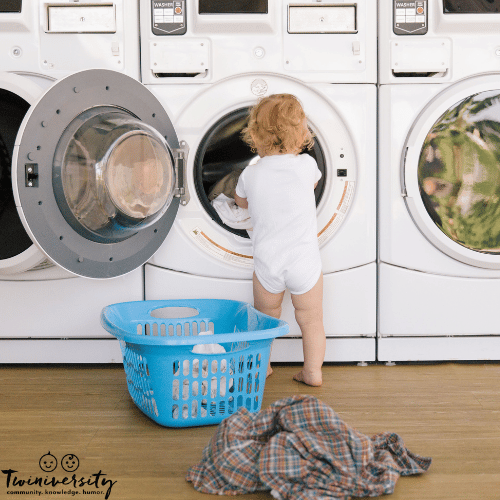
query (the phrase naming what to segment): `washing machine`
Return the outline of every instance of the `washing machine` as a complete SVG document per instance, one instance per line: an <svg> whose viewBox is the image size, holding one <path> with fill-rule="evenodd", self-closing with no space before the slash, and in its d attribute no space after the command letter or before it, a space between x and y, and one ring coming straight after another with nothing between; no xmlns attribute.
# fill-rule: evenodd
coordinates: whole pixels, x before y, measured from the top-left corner
<svg viewBox="0 0 500 500"><path fill-rule="evenodd" d="M500 2L496 0L463 2L458 0L416 1L405 2L381 0L379 4L379 61L380 65L379 120L379 304L378 358L385 361L472 360L500 360L500 325L496 311L496 298L500 292L500 230L497 213L500 206L500 43L498 37L500 26Z"/></svg>
<svg viewBox="0 0 500 500"><path fill-rule="evenodd" d="M319 242L324 272L324 320L327 337L326 361L369 361L375 359L376 316L376 54L377 20L376 3L370 0L329 2L313 1L259 0L254 2L214 0L179 1L170 2L142 1L140 14L142 82L167 110L182 146L185 180L178 213L166 240L145 267L145 299L202 298L231 298L252 302L252 244L246 231L225 225L209 200L217 183L256 160L255 154L241 141L240 134L247 121L249 108L261 97L276 93L292 93L302 102L315 138L315 147L309 153L315 158L323 175L316 191ZM272 356L273 361L303 361L300 330L294 318L290 295L285 295L282 318L290 324L290 336L275 341Z"/></svg>
<svg viewBox="0 0 500 500"><path fill-rule="evenodd" d="M49 190L59 182L61 169L54 158L46 153L59 142L57 119L66 119L69 123L84 111L99 103L88 103L80 110L74 106L85 92L86 80L70 77L81 70L94 68L131 79L139 85L138 3L133 0L83 0L78 2L30 0L8 0L0 4L0 214L0 363L51 362L100 362L121 361L120 350L100 326L100 310L107 304L118 301L143 299L143 275L142 262L116 273L100 266L94 270L74 270L60 259L57 246L64 241L76 252L76 236L69 235L67 221L62 222L55 208L67 204L62 194L56 204ZM109 254L113 245L112 238L101 237L102 254ZM55 85L69 77L72 86L69 93L60 92ZM78 276L105 277L109 274L122 277L106 280L86 279ZM30 115L36 122L44 136L26 122ZM44 95L52 99L51 109L46 107ZM75 154L87 154L89 150L74 150ZM83 253L76 258L85 259L84 266L88 260ZM107 103L113 107L117 104L108 98ZM100 239L93 233L93 243ZM71 225L78 226L74 216Z"/></svg>

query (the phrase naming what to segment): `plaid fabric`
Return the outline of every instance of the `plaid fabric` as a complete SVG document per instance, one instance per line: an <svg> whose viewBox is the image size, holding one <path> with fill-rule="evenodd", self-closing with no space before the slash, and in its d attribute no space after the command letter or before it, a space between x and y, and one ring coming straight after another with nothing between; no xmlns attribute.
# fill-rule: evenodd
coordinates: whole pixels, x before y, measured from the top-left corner
<svg viewBox="0 0 500 500"><path fill-rule="evenodd" d="M220 424L210 442L203 451L202 461L189 469L186 478L198 491L215 494L233 495L271 489L274 498L299 500L327 498L346 499L350 497L378 496L393 493L398 476L424 473L429 467L432 459L416 456L406 449L400 437L393 433L383 433L375 435L371 439L345 424L333 410L312 396L294 396L276 402L261 412L253 414L243 407Z"/></svg>

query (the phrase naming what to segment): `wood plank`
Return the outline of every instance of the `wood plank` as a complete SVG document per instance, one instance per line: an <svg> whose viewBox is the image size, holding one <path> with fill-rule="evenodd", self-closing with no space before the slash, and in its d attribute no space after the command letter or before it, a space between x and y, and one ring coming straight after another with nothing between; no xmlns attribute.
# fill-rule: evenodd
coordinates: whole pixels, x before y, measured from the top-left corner
<svg viewBox="0 0 500 500"><path fill-rule="evenodd" d="M75 454L80 460L79 474L88 475L101 471L114 481L111 498L123 500L193 499L209 497L196 492L184 479L187 469L200 460L202 451L215 431L215 426L175 429L159 426L143 414L131 400L127 390L123 368L119 365L99 366L32 366L2 365L0 369L0 470L15 469L23 477L43 475L38 463L41 456L50 451L59 460L67 454ZM312 389L291 379L299 366L276 365L274 374L266 382L263 407L286 396L297 394L313 394L333 408L347 423L368 435L389 431L398 433L413 452L434 458L429 473L400 479L391 500L483 500L487 498L499 498L500 472L500 364L461 364L445 363L423 365L371 366L334 365L324 366L324 386ZM11 499L13 495L7 495L5 474L0 474L0 499ZM266 492L240 496L245 499L272 499L271 495ZM58 498L75 498L60 494Z"/></svg>

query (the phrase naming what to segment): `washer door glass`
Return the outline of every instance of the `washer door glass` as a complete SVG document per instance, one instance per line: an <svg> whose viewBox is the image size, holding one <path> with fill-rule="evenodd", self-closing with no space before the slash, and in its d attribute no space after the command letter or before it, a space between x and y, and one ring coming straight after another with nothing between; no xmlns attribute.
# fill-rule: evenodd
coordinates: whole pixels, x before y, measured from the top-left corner
<svg viewBox="0 0 500 500"><path fill-rule="evenodd" d="M124 239L141 227L150 224L160 217L173 198L175 183L174 163L165 139L154 129L122 110L110 108L94 108L79 115L69 126L59 143L56 153L54 184L57 202L66 219L77 231L93 240L111 242Z"/></svg>
<svg viewBox="0 0 500 500"><path fill-rule="evenodd" d="M175 131L162 103L141 83L123 74L107 70L88 70L73 74L55 83L29 110L20 128L14 148L12 174L14 195L20 218L30 238L54 262L64 269L81 276L96 278L107 278L122 275L144 264L162 244L175 218L180 200L177 190L177 169L182 153Z"/></svg>
<svg viewBox="0 0 500 500"><path fill-rule="evenodd" d="M430 217L443 233L453 241L473 251L492 254L500 254L500 90L476 93L464 99L449 109L437 120L425 139L421 149L418 167L418 183L422 201Z"/></svg>

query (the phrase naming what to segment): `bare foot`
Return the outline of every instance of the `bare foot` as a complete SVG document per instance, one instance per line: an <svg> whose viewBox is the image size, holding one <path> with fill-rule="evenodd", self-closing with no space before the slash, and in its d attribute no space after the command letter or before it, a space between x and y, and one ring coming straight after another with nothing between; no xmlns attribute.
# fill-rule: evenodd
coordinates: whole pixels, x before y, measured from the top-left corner
<svg viewBox="0 0 500 500"><path fill-rule="evenodd" d="M293 379L299 382L301 382L310 386L322 386L322 375L321 370L318 372L307 372L304 370L299 371L293 378Z"/></svg>
<svg viewBox="0 0 500 500"><path fill-rule="evenodd" d="M273 374L273 369L271 367L270 362L267 369L266 378L267 378L271 375Z"/></svg>

